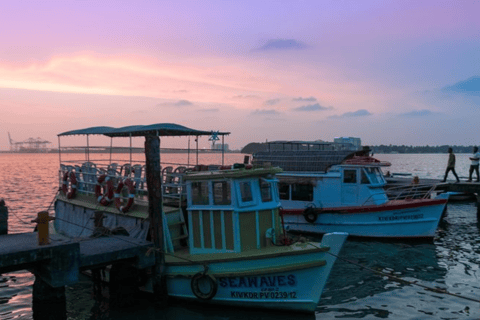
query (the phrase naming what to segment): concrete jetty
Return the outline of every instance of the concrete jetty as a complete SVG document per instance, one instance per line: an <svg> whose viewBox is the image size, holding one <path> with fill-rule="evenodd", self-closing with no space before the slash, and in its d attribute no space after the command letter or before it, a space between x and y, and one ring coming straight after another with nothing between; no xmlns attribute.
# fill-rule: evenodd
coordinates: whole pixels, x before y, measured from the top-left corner
<svg viewBox="0 0 480 320"><path fill-rule="evenodd" d="M54 288L71 285L77 282L81 271L98 268L121 262L130 262L135 268L142 269L155 266L155 254L148 254L153 245L151 242L118 235L78 240L74 240L58 235L50 235L50 244L44 245L38 245L37 233L24 233L20 234L14 234L0 235L0 274L25 269L30 271L49 285Z"/></svg>

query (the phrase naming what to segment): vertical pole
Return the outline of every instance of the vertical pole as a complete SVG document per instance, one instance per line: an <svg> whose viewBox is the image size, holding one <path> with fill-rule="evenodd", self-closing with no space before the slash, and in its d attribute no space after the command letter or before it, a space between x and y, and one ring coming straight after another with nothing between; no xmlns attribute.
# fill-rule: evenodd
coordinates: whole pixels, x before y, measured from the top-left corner
<svg viewBox="0 0 480 320"><path fill-rule="evenodd" d="M87 146L86 153L87 157L86 161L89 162L90 162L89 153L89 136L87 133Z"/></svg>
<svg viewBox="0 0 480 320"><path fill-rule="evenodd" d="M60 136L58 136L58 143L59 159L59 164L63 163L61 161L61 147L60 140Z"/></svg>
<svg viewBox="0 0 480 320"><path fill-rule="evenodd" d="M198 167L198 142L199 136L197 135L195 140L196 142L196 164Z"/></svg>
<svg viewBox="0 0 480 320"><path fill-rule="evenodd" d="M5 200L0 198L0 235L4 234L8 234L8 207L5 206Z"/></svg>
<svg viewBox="0 0 480 320"><path fill-rule="evenodd" d="M224 164L224 160L225 148L224 139L224 135L222 135L222 167Z"/></svg>
<svg viewBox="0 0 480 320"><path fill-rule="evenodd" d="M187 160L187 167L190 167L190 136L188 136L188 151L187 155L188 153Z"/></svg>
<svg viewBox="0 0 480 320"><path fill-rule="evenodd" d="M168 295L164 273L165 266L164 247L163 221L162 216L162 189L160 175L160 140L158 136L152 135L145 135L145 142L146 174L148 190L148 206L150 226L150 235L155 247L155 256L156 264L154 272L154 293L156 300L160 306L166 306L167 297Z"/></svg>
<svg viewBox="0 0 480 320"><path fill-rule="evenodd" d="M130 138L130 164L132 167L132 135L130 134L129 140Z"/></svg>
<svg viewBox="0 0 480 320"><path fill-rule="evenodd" d="M113 137L111 137L110 150L110 155L109 164L113 163L112 162L112 157L113 141Z"/></svg>

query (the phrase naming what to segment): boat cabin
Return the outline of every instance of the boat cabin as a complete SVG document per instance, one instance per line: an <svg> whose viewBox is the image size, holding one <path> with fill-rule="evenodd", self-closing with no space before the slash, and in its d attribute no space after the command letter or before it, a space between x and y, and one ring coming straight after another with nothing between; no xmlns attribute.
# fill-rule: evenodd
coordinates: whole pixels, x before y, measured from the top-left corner
<svg viewBox="0 0 480 320"><path fill-rule="evenodd" d="M282 170L276 168L260 168L256 169L236 169L200 172L187 174L184 178L186 182L187 194L188 228L189 232L190 254L237 252L243 252L252 249L258 249L270 246L280 234L282 228L278 210L280 205L279 201L277 181L273 176Z"/></svg>
<svg viewBox="0 0 480 320"><path fill-rule="evenodd" d="M332 166L326 173L301 173L287 172L278 174L280 199L283 207L294 208L304 208L312 205L318 208L328 208L354 206L379 205L387 202L388 198L384 190L386 182L379 166L374 164L369 165L359 164L346 164Z"/></svg>

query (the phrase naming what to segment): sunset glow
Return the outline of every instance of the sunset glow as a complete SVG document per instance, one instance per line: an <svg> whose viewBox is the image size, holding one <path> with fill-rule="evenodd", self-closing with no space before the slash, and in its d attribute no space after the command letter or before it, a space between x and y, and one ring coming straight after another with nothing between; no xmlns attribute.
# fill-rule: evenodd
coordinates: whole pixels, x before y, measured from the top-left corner
<svg viewBox="0 0 480 320"><path fill-rule="evenodd" d="M402 1L389 4L379 1L301 1L252 2L209 1L201 4L193 1L127 2L52 2L21 1L7 3L0 14L2 49L0 53L0 127L0 150L9 150L8 131L18 140L38 136L56 143L56 134L81 127L98 125L117 126L171 122L202 130L232 131L227 143L233 148L240 148L249 142L271 140L332 140L336 136L358 136L366 144L404 144L408 145L477 144L477 119L480 114L480 65L478 57L480 21L477 16L480 6L478 2L423 1L419 2ZM457 88L465 81L469 84L466 90Z"/></svg>

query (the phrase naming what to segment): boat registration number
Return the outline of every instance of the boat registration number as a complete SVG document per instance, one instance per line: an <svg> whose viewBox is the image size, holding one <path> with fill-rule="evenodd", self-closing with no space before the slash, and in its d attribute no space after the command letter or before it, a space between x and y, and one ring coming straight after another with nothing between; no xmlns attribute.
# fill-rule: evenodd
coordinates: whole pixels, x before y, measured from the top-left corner
<svg viewBox="0 0 480 320"><path fill-rule="evenodd" d="M269 291L261 292L251 292L235 291L231 291L231 298L255 299L296 299L297 297L297 292L295 291L279 291L267 292Z"/></svg>
<svg viewBox="0 0 480 320"><path fill-rule="evenodd" d="M423 214L413 214L415 215L396 216L392 216L378 217L379 221L388 221L407 220L414 220L423 219Z"/></svg>

